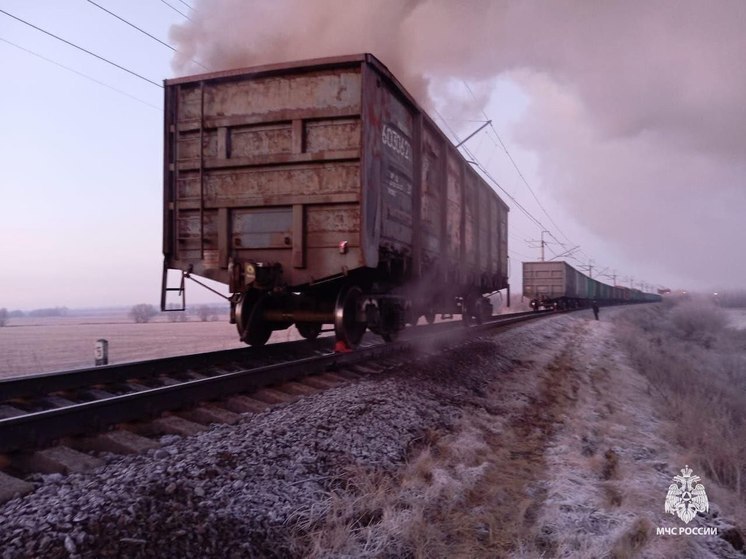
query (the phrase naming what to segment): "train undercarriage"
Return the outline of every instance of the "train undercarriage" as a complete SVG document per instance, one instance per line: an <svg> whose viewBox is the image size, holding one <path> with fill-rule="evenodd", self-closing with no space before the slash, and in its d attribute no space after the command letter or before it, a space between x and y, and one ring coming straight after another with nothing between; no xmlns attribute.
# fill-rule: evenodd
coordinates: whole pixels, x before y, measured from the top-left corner
<svg viewBox="0 0 746 559"><path fill-rule="evenodd" d="M232 261L229 267L228 285L231 295L227 298L230 304L230 322L236 325L240 340L252 346L261 346L267 343L273 332L295 327L303 338L314 341L322 332L334 331L338 351L357 347L368 330L389 342L394 341L407 325L416 325L421 318L431 325L439 317L448 319L460 314L464 324L481 323L493 315L493 306L484 293L491 293L495 278L485 276L477 283L474 277L432 268L418 278L412 278L410 261L405 258L394 258L389 254L380 261L378 268L359 268L309 284L291 286L284 282L282 265L278 262ZM166 287L168 267L164 264L164 271L161 309L168 310L165 300L166 292L177 291L183 295L186 277L211 291L217 292L194 277L191 267L184 271L178 288Z"/></svg>
<svg viewBox="0 0 746 559"><path fill-rule="evenodd" d="M590 303L590 300L577 298L562 297L558 298L539 298L531 299L529 303L531 309L535 311L544 310L570 310L588 307Z"/></svg>
<svg viewBox="0 0 746 559"><path fill-rule="evenodd" d="M236 324L240 339L250 345L265 345L274 330L283 330L294 325L302 337L311 340L317 338L325 326L332 326L338 343L343 348L354 348L359 344L367 329L388 341L394 341L407 324L415 325L422 316L429 323L435 322L436 316L449 317L461 313L464 323L481 322L491 316L493 310L490 301L480 293L465 291L458 293L442 292L425 300L408 290L386 290L377 285L346 278L318 288L300 291L266 290L252 288L231 297L231 322Z"/></svg>

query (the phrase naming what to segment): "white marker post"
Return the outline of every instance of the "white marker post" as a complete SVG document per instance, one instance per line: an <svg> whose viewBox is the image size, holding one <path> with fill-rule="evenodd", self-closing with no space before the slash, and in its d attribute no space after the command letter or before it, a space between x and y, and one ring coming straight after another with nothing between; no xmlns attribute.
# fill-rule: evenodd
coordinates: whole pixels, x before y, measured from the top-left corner
<svg viewBox="0 0 746 559"><path fill-rule="evenodd" d="M105 339L97 339L95 346L94 354L95 360L95 366L99 366L108 365L108 341Z"/></svg>

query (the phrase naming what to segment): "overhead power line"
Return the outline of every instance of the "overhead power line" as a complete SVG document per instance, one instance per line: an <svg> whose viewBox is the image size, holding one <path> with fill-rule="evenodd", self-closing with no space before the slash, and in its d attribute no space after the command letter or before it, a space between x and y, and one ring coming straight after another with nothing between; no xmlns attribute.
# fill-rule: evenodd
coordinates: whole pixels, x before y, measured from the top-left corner
<svg viewBox="0 0 746 559"><path fill-rule="evenodd" d="M529 256L520 252L516 251L513 249L509 249L509 252L514 254L515 255L519 256L528 260L532 260L532 257Z"/></svg>
<svg viewBox="0 0 746 559"><path fill-rule="evenodd" d="M141 28L118 15L97 3L92 0L86 0L91 4L133 28L157 42L175 52L177 52L175 48L169 44L159 39Z"/></svg>
<svg viewBox="0 0 746 559"><path fill-rule="evenodd" d="M90 76L55 61L40 54L25 48L17 44L0 37L0 41L4 42L27 53L66 70L93 82L150 107L160 112L161 108L128 93L96 79Z"/></svg>
<svg viewBox="0 0 746 559"><path fill-rule="evenodd" d="M488 122L491 129L495 135L499 143L512 165L523 182L542 211L559 233L566 238L568 242L572 242L557 224L545 208L537 196L510 153L508 149L502 140L492 121L487 115L484 110L480 110L482 114ZM462 80L464 85L474 100L477 101L476 97L472 90L466 81ZM564 246L562 242L559 243Z"/></svg>
<svg viewBox="0 0 746 559"><path fill-rule="evenodd" d="M518 202L516 198L507 191L489 172L478 160L472 152L466 146L462 146L463 149L471 159L471 163L474 165L496 186L536 225L542 229L546 229L543 223L530 212L522 205ZM442 115L437 110L433 110L454 137L457 142L460 140L458 136Z"/></svg>
<svg viewBox="0 0 746 559"><path fill-rule="evenodd" d="M174 47L151 34L134 24L120 16L97 3L92 0L86 0L91 4L115 18L133 28L176 53L180 52ZM196 60L192 59L193 62L207 71L208 68Z"/></svg>
<svg viewBox="0 0 746 559"><path fill-rule="evenodd" d="M11 14L4 10L0 9L0 12L26 25L35 29L72 47L111 65L117 68L156 86L162 89L162 85L108 59L78 45L41 28L12 14Z"/></svg>
<svg viewBox="0 0 746 559"><path fill-rule="evenodd" d="M482 114L489 124L490 128L512 165L538 205L557 231L570 243L574 244L568 236L557 224L543 205L513 158L488 115L481 109ZM575 254L576 250L579 254L584 254L588 260L592 259L588 255L577 246L570 248L556 237L551 231L545 228L547 232L565 251L556 257L565 255L569 259L575 260L579 263L583 263ZM477 100L473 91L465 80L461 80L466 88L474 100ZM472 159L476 161L476 157L471 153L467 151ZM536 219L532 216L528 216L533 220ZM515 203L515 198L511 196L511 198ZM483 170L488 177L490 175ZM480 163L480 168L484 168Z"/></svg>
<svg viewBox="0 0 746 559"><path fill-rule="evenodd" d="M528 182L518 166L492 123L490 121L490 127L504 151L506 155L524 184L525 184L532 196L542 211L547 217L553 225L567 241L572 242L557 224L541 202Z"/></svg>
<svg viewBox="0 0 746 559"><path fill-rule="evenodd" d="M469 162L479 169L486 178L491 182L511 200L513 204L525 214L531 222L542 230L545 230L554 240L559 245L568 253L568 259L575 260L581 264L583 262L575 255L574 251L583 252L579 247L568 248L566 244L558 240L556 236L535 216L526 208L518 202L516 198L506 190L478 159L472 151L466 146L462 145L461 148L471 158ZM441 114L435 109L435 113L454 138L457 143L461 142L459 137ZM550 248L550 251L557 257L564 253L558 253ZM488 122L490 120L488 116L482 112ZM551 220L551 216L546 215ZM552 223L557 227L553 220ZM561 234L567 238L564 233ZM544 214L548 213L544 210Z"/></svg>
<svg viewBox="0 0 746 559"><path fill-rule="evenodd" d="M170 8L174 11L178 13L188 20L192 21L190 17L186 14L181 11L168 2L164 0L160 0L161 2ZM187 4L187 6L191 9L193 8Z"/></svg>

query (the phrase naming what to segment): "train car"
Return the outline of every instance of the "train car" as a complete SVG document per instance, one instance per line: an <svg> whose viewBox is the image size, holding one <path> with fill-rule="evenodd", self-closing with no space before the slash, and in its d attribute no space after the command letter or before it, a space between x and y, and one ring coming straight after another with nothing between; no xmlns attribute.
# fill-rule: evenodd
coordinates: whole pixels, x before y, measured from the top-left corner
<svg viewBox="0 0 746 559"><path fill-rule="evenodd" d="M543 308L574 308L578 302L586 300L590 289L589 284L589 279L578 272L564 261L550 261L546 262L523 262L523 297L530 299L531 307L536 310Z"/></svg>
<svg viewBox="0 0 746 559"><path fill-rule="evenodd" d="M662 298L658 295L618 286L610 286L589 277L575 269L564 261L523 262L523 297L528 299L531 307L535 310L544 309L572 309L588 306L594 299L600 306L637 302L657 302Z"/></svg>
<svg viewBox="0 0 746 559"><path fill-rule="evenodd" d="M470 165L382 63L367 54L232 70L165 81L164 266L161 306L167 311L166 292L182 288L184 277L200 276L228 285L232 318L242 340L252 345L264 345L272 332L295 325L303 337L314 339L325 325L332 324L338 340L354 348L367 328L390 340L406 325L424 316L431 322L437 314L461 313L465 320L480 320L492 312L485 295L508 287L507 225L508 207ZM168 287L168 270L181 270L182 286Z"/></svg>

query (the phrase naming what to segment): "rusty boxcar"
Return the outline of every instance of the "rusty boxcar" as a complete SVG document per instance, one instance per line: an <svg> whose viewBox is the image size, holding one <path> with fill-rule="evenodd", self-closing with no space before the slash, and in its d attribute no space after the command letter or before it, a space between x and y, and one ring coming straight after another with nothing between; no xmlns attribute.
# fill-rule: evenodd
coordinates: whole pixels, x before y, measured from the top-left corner
<svg viewBox="0 0 746 559"><path fill-rule="evenodd" d="M338 340L355 347L367 328L389 340L421 315L462 313L466 320L480 318L492 311L484 294L507 288L507 206L467 163L452 144L381 62L369 54L239 69L165 81L164 254L163 308L169 268L208 278L229 285L232 322L236 322L241 340L253 345L265 344L272 331L295 325L305 338L315 338L324 324L333 324Z"/></svg>

